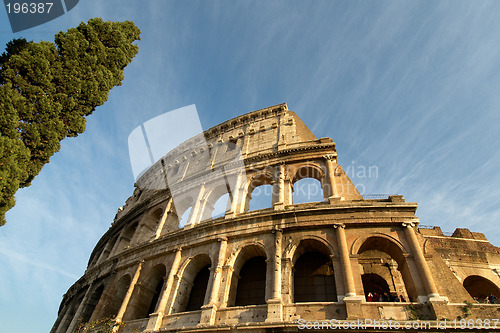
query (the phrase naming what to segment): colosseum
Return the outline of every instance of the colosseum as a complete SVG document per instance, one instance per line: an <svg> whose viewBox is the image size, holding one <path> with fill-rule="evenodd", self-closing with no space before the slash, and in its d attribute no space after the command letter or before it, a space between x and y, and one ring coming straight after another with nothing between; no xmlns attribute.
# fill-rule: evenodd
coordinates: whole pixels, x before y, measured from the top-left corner
<svg viewBox="0 0 500 333"><path fill-rule="evenodd" d="M349 323L364 323L363 331L376 331L388 323L398 328L426 322L431 332L446 320L449 325L474 322L475 327L494 327L499 318L500 278L500 249L490 244L483 234L459 228L452 234L444 234L439 227L421 226L416 213L417 203L406 202L402 195L363 197L338 163L336 145L331 138L317 138L285 103L248 113L222 123L179 145L151 166L136 182L133 194L119 210L111 226L94 248L85 273L64 295L52 333L83 332L84 323L96 324L107 318L114 323L114 332L229 331L293 331L322 328L325 321L330 327L349 330ZM317 184L322 193L322 201L294 203L294 192L299 182L308 178ZM252 196L260 188L272 188L267 208L252 209ZM214 215L214 208L222 201L225 212Z"/></svg>

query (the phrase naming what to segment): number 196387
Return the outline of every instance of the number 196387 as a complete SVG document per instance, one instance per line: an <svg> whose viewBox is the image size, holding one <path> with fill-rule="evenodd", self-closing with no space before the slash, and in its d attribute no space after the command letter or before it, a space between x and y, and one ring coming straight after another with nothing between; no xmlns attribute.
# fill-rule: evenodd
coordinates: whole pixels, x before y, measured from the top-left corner
<svg viewBox="0 0 500 333"><path fill-rule="evenodd" d="M12 13L19 14L19 13L26 14L30 13L33 14L37 13L39 14L50 13L50 11L53 5L53 3L19 3L15 2L17 3L7 3L6 6L8 14Z"/></svg>

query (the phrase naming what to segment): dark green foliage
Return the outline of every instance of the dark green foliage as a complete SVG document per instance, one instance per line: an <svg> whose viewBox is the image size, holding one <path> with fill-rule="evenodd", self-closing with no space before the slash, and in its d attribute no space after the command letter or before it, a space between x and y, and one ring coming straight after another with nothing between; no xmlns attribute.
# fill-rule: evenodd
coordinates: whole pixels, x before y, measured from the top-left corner
<svg viewBox="0 0 500 333"><path fill-rule="evenodd" d="M122 84L124 69L138 52L138 47L132 43L139 39L140 31L132 22L105 22L98 17L65 32L59 32L55 37L55 43L47 42L33 43L20 38L7 43L6 50L0 57L0 225L5 224L5 213L15 205L14 195L18 188L28 186L41 169L60 148L60 141L67 137L74 137L84 132L86 124L85 116L92 114L96 107L103 104L108 98L109 91L115 86Z"/></svg>

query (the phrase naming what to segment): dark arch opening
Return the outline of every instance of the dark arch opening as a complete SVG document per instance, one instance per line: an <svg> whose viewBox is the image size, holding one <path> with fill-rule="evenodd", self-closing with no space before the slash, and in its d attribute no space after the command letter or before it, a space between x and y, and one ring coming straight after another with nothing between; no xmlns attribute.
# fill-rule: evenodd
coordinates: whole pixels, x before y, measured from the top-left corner
<svg viewBox="0 0 500 333"><path fill-rule="evenodd" d="M317 252L306 252L299 257L294 266L294 298L295 302L333 302L337 301L337 297L333 267L330 259L324 254Z"/></svg>
<svg viewBox="0 0 500 333"><path fill-rule="evenodd" d="M118 313L123 301L125 297L131 282L131 277L128 275L124 275L126 276L121 277L118 282L116 287L111 295L114 295L102 313L101 318L110 318L115 317Z"/></svg>
<svg viewBox="0 0 500 333"><path fill-rule="evenodd" d="M104 285L101 285L95 290L87 303L81 316L81 323L85 323L89 322L96 307L102 295L104 289Z"/></svg>
<svg viewBox="0 0 500 333"><path fill-rule="evenodd" d="M265 304L266 269L267 268L266 261L266 257L262 256L254 257L246 261L240 271L240 280L239 278L236 294L235 305L238 306Z"/></svg>
<svg viewBox="0 0 500 333"><path fill-rule="evenodd" d="M475 299L480 302L487 303L498 303L498 298L500 298L500 291L498 287L494 283L487 279L483 277L475 275L471 275L463 281L463 286L471 296ZM491 299L490 295L494 296L493 301Z"/></svg>
<svg viewBox="0 0 500 333"><path fill-rule="evenodd" d="M364 274L375 274L380 276L388 285L389 291L384 291L391 295L402 296L403 299L413 301L417 299L418 295L408 263L402 249L392 240L386 237L376 235L367 238L360 247L357 253L359 256L358 261L362 268L362 279ZM364 283L363 286L365 295L373 291L365 288Z"/></svg>
<svg viewBox="0 0 500 333"><path fill-rule="evenodd" d="M164 282L163 279L159 281L158 282L154 290L154 293L147 312L148 315L155 312L157 307L157 304L159 300L163 286Z"/></svg>
<svg viewBox="0 0 500 333"><path fill-rule="evenodd" d="M193 286L191 290L190 296L186 307L186 311L190 311L199 310L203 306L208 284L210 273L210 265L207 265L201 269L196 276L193 282Z"/></svg>
<svg viewBox="0 0 500 333"><path fill-rule="evenodd" d="M370 292L375 297L374 300L379 302L379 297L375 296L377 295L381 297L385 295L389 296L391 292L388 284L386 280L379 275L374 273L369 273L361 275L363 287L365 294L366 298Z"/></svg>

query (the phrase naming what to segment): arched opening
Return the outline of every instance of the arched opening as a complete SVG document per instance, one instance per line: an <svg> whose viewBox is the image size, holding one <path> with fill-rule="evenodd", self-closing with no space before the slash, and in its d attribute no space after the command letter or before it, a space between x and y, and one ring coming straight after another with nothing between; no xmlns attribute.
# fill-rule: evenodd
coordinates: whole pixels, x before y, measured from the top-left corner
<svg viewBox="0 0 500 333"><path fill-rule="evenodd" d="M337 301L337 296L333 266L330 258L323 254L318 252L307 252L300 256L294 266L294 302L333 302Z"/></svg>
<svg viewBox="0 0 500 333"><path fill-rule="evenodd" d="M304 166L298 169L293 178L292 182L293 196L293 204L313 202L323 202L327 196L323 186L323 174L320 169L314 166L308 165L309 166Z"/></svg>
<svg viewBox="0 0 500 333"><path fill-rule="evenodd" d="M483 277L476 275L472 275L463 280L463 286L471 296L477 301L481 303L498 303L498 299L500 298L500 291L498 287L494 283L487 279Z"/></svg>
<svg viewBox="0 0 500 333"><path fill-rule="evenodd" d="M386 280L379 275L374 273L361 274L363 287L365 294L366 300L379 301L389 301L389 296L391 295L391 291L389 286ZM371 294L371 296L367 295Z"/></svg>
<svg viewBox="0 0 500 333"><path fill-rule="evenodd" d="M185 211L181 216L179 220L179 228L183 228L184 227L188 224L189 224L190 219L191 215L192 207L190 207L185 210Z"/></svg>
<svg viewBox="0 0 500 333"><path fill-rule="evenodd" d="M235 306L241 306L252 305L265 304L266 268L267 270L266 257L262 256L258 257L254 257L245 262L245 263L241 269L236 293Z"/></svg>
<svg viewBox="0 0 500 333"><path fill-rule="evenodd" d="M104 285L100 285L100 286L96 288L87 302L83 311L81 315L81 322L83 323L87 323L89 322L100 299L104 290Z"/></svg>
<svg viewBox="0 0 500 333"><path fill-rule="evenodd" d="M320 181L312 178L304 178L294 183L293 188L293 203L295 204L313 202L320 202L324 201L323 189Z"/></svg>
<svg viewBox="0 0 500 333"><path fill-rule="evenodd" d="M166 276L166 269L163 264L159 264L149 270L140 281L134 291L134 293L131 299L129 309L125 315L123 320L130 320L144 318L148 317L151 313L155 312L159 298L160 298Z"/></svg>
<svg viewBox="0 0 500 333"><path fill-rule="evenodd" d="M253 304L265 304L266 298L266 278L267 270L266 253L263 247L259 244L254 244L243 247L234 262L233 267L233 271L230 282L230 291L227 300L227 306L241 306Z"/></svg>
<svg viewBox="0 0 500 333"><path fill-rule="evenodd" d="M264 172L253 178L248 187L244 210L245 212L262 209L268 208L272 207L273 199L273 186L271 185L273 180L270 172Z"/></svg>
<svg viewBox="0 0 500 333"><path fill-rule="evenodd" d="M138 226L138 222L134 222L136 223L131 224L121 235L118 240L118 244L117 244L115 252L117 253L115 254L119 253L125 249L130 245Z"/></svg>
<svg viewBox="0 0 500 333"><path fill-rule="evenodd" d="M81 294L76 296L79 296L74 298L73 299L68 305L62 320L58 328L57 332L66 332L68 329L77 311L79 306L83 299L84 296L85 295Z"/></svg>
<svg viewBox="0 0 500 333"><path fill-rule="evenodd" d="M121 277L118 281L115 288L111 293L111 298L101 313L100 318L111 318L115 317L118 313L122 303L125 297L131 282L131 278L128 274Z"/></svg>
<svg viewBox="0 0 500 333"><path fill-rule="evenodd" d="M292 278L293 276L293 296L294 302L333 302L337 301L337 294L333 264L330 258L332 251L327 245L317 239L302 239L294 251L292 259L293 267Z"/></svg>
<svg viewBox="0 0 500 333"><path fill-rule="evenodd" d="M104 261L112 255L112 251L114 247L118 241L119 240L119 236L117 235L113 237L111 241L110 241L105 245L104 249L101 254L98 258L97 262L100 263Z"/></svg>
<svg viewBox="0 0 500 333"><path fill-rule="evenodd" d="M213 207L212 216L211 214L212 219L225 216L226 211L228 207L229 199L229 193L226 193L219 197L219 198L215 203Z"/></svg>
<svg viewBox="0 0 500 333"><path fill-rule="evenodd" d="M156 230L161 219L163 214L163 210L161 208L157 208L147 214L141 222L140 234L136 242L137 243L141 242L146 241L155 234Z"/></svg>
<svg viewBox="0 0 500 333"><path fill-rule="evenodd" d="M251 197L249 201L248 211L252 211L262 209L273 207L272 206L273 189L272 185L261 185L252 190Z"/></svg>
<svg viewBox="0 0 500 333"><path fill-rule="evenodd" d="M208 279L209 281L211 262L209 256L205 254L201 254L189 260L184 270L180 279L172 309L173 313L198 310L203 306L207 297Z"/></svg>
<svg viewBox="0 0 500 333"><path fill-rule="evenodd" d="M217 180L216 181L218 185L213 184L209 185L214 187L208 192L204 202L201 214L201 220L214 219L225 215L226 211L230 209L231 203L228 184L226 184L227 179L225 177Z"/></svg>
<svg viewBox="0 0 500 333"><path fill-rule="evenodd" d="M178 228L182 228L191 223L192 211L195 201L191 196L188 196L183 198L174 200L174 210L177 221Z"/></svg>
<svg viewBox="0 0 500 333"><path fill-rule="evenodd" d="M210 265L207 265L200 270L194 279L193 286L191 290L188 302L186 307L186 311L192 311L199 310L204 305L204 301L208 284L210 273Z"/></svg>
<svg viewBox="0 0 500 333"><path fill-rule="evenodd" d="M384 297L384 293L387 293L387 298L382 299L388 301L396 297L401 297L406 300L416 301L418 296L407 261L400 247L391 240L385 237L375 236L366 239L358 251L358 261L360 268L362 281L365 274L367 279L374 279L366 285L363 282L364 294L367 296L370 292L373 294L375 290L367 290L367 288L378 288L379 292L382 292L381 296ZM382 280L374 276L378 275Z"/></svg>

